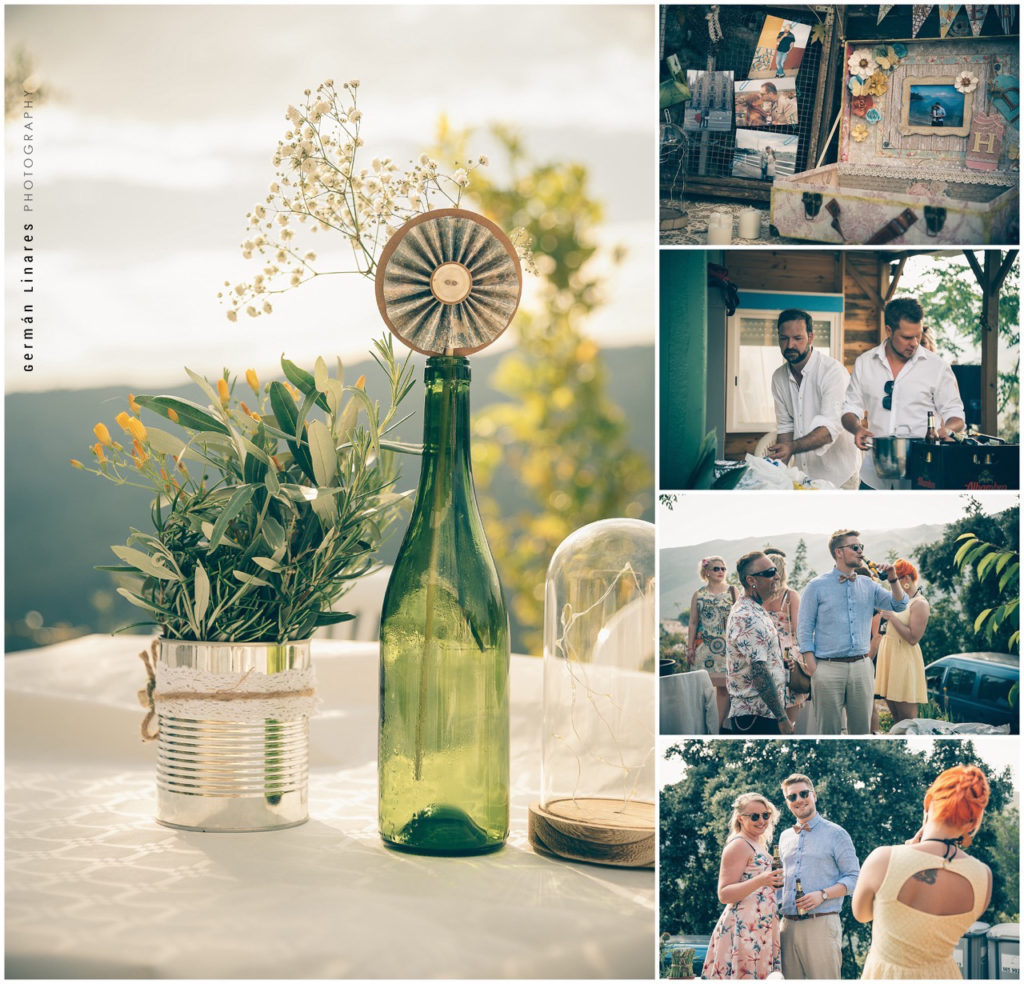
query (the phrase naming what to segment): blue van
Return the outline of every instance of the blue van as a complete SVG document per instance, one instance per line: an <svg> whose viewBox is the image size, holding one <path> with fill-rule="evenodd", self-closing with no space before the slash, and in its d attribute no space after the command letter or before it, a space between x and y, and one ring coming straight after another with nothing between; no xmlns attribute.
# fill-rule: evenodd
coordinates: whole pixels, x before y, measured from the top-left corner
<svg viewBox="0 0 1024 984"><path fill-rule="evenodd" d="M927 665L925 671L929 695L942 709L948 712L954 722L975 722L1000 726L1009 724L1012 733L1019 733L1019 655L990 652L974 652L945 656Z"/></svg>

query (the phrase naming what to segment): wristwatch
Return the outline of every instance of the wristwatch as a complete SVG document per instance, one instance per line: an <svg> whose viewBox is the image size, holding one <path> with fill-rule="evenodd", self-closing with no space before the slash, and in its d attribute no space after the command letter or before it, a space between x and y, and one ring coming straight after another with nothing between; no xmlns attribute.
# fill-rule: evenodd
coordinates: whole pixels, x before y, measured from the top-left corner
<svg viewBox="0 0 1024 984"><path fill-rule="evenodd" d="M820 890L822 897L821 903L818 904L823 904L829 898L825 889Z"/></svg>

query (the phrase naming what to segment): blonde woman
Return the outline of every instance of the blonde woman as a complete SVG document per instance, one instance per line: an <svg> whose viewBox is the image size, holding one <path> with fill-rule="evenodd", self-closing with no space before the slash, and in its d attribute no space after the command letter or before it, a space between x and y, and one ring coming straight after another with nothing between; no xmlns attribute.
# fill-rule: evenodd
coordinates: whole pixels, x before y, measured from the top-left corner
<svg viewBox="0 0 1024 984"><path fill-rule="evenodd" d="M884 698L895 723L917 717L918 705L928 701L927 685L920 641L927 627L931 607L918 588L918 571L913 564L901 557L894 566L898 580L909 600L907 608L902 612L889 615L886 630L879 643L875 675L875 693Z"/></svg>
<svg viewBox="0 0 1024 984"><path fill-rule="evenodd" d="M767 548L764 552L771 560L779 573L780 585L778 592L763 603L764 610L770 615L778 630L784 655L789 652L792 658L800 657L796 636L798 622L800 598L798 592L788 586L785 554L777 548ZM796 727L798 719L809 698L809 694L793 694L787 685L784 700L787 714L792 724Z"/></svg>
<svg viewBox="0 0 1024 984"><path fill-rule="evenodd" d="M771 973L781 971L780 933L775 890L783 884L782 867L773 870L770 844L779 813L775 806L761 793L747 792L735 797L729 822L730 834L723 849L718 884L718 899L726 906L712 934L701 976L706 979L765 979Z"/></svg>
<svg viewBox="0 0 1024 984"><path fill-rule="evenodd" d="M709 556L701 559L698 568L699 576L704 583L692 596L690 610L687 655L690 669L707 669L716 690L719 725L724 720L729 708L729 696L726 687L726 626L730 610L737 599L737 589L727 583L727 564L721 556Z"/></svg>

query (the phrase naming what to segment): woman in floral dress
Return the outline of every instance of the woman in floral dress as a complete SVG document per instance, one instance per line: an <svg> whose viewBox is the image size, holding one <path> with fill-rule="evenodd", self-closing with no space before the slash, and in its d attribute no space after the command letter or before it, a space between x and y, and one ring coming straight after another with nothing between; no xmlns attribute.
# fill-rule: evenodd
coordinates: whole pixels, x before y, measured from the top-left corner
<svg viewBox="0 0 1024 984"><path fill-rule="evenodd" d="M779 815L777 810L761 793L747 792L735 798L729 824L730 834L723 851L718 884L718 898L726 907L714 928L701 974L704 979L764 979L771 973L781 971L780 927L775 892L783 883L782 868L773 870L768 846Z"/></svg>
<svg viewBox="0 0 1024 984"><path fill-rule="evenodd" d="M729 696L726 687L726 625L731 608L737 598L736 588L727 583L727 565L719 555L702 558L699 565L699 576L706 583L692 595L690 610L688 652L689 669L707 669L715 688L720 728L729 710Z"/></svg>

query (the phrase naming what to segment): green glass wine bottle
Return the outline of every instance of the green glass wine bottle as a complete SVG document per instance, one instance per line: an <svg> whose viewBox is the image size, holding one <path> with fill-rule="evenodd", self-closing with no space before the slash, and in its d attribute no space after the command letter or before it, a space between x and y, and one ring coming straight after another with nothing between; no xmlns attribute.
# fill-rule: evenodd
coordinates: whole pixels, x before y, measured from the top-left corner
<svg viewBox="0 0 1024 984"><path fill-rule="evenodd" d="M459 356L431 356L426 363L423 455L418 492L411 519L385 594L381 624L379 755L379 826L384 842L396 848L428 854L475 854L499 849L507 838L509 813L509 636L507 611L477 506L471 470L469 422L469 360Z"/></svg>

